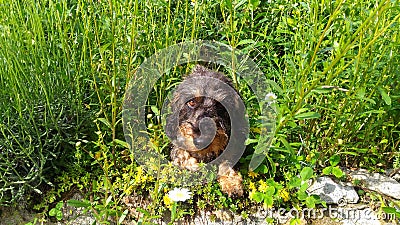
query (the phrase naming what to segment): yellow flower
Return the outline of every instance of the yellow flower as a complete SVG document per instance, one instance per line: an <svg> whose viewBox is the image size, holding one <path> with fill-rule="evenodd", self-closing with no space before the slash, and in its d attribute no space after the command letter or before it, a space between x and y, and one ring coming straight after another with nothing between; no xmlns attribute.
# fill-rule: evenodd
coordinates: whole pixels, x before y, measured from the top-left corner
<svg viewBox="0 0 400 225"><path fill-rule="evenodd" d="M258 177L259 174L254 172L255 171L249 171L248 173L249 177L254 178Z"/></svg>
<svg viewBox="0 0 400 225"><path fill-rule="evenodd" d="M279 196L282 198L284 202L287 202L290 198L288 191L284 189L280 189L282 190L279 190Z"/></svg>
<svg viewBox="0 0 400 225"><path fill-rule="evenodd" d="M171 204L172 202L168 195L166 193L163 197L164 204L169 208L171 208Z"/></svg>
<svg viewBox="0 0 400 225"><path fill-rule="evenodd" d="M140 166L136 168L137 172L135 176L135 183L140 184L142 181L143 183L143 177L142 179L143 171L143 170L141 166Z"/></svg>
<svg viewBox="0 0 400 225"><path fill-rule="evenodd" d="M255 191L257 189L255 185L255 183L250 181L249 184L249 188L251 191Z"/></svg>
<svg viewBox="0 0 400 225"><path fill-rule="evenodd" d="M260 184L258 188L259 191L263 193L265 193L266 189L267 191L268 185L268 184L262 180L259 181Z"/></svg>
<svg viewBox="0 0 400 225"><path fill-rule="evenodd" d="M141 177L141 183L145 183L148 178L148 177L149 176L145 175Z"/></svg>

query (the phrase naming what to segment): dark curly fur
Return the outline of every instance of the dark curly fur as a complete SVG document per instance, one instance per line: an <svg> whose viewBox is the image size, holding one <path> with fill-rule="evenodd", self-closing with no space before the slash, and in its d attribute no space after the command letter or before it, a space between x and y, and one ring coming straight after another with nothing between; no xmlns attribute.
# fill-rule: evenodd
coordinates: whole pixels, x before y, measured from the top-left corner
<svg viewBox="0 0 400 225"><path fill-rule="evenodd" d="M200 162L209 163L216 159L226 148L230 138L236 142L244 141L245 137L243 137L242 132L235 133L233 138L231 134L231 119L242 121L244 118L244 108L239 105L240 98L237 92L233 93L227 90L234 90L232 83L227 77L220 73L206 69L204 66L196 65L192 72L175 90L171 104L172 114L167 119L166 132L173 142L173 147L171 153L171 158L174 164L193 171L197 169ZM230 196L235 195L241 196L243 193L242 180L241 175L232 168L228 154L228 159L218 162L218 180L221 186L222 190ZM235 111L236 118L231 118L226 108L227 107ZM211 120L215 123L206 122Z"/></svg>

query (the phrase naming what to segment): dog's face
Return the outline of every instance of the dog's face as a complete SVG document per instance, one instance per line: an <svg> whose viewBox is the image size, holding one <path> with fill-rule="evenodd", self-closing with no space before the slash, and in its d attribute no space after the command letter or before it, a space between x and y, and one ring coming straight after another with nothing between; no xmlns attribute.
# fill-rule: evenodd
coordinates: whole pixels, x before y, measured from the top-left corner
<svg viewBox="0 0 400 225"><path fill-rule="evenodd" d="M221 103L216 100L209 97L199 96L191 99L184 104L179 113L179 133L177 139L178 142L184 146L186 151L197 151L209 148L211 145L220 149L225 148L229 137L230 129L230 121L228 113Z"/></svg>
<svg viewBox="0 0 400 225"><path fill-rule="evenodd" d="M196 66L192 73L179 85L174 93L171 105L172 113L167 119L166 133L171 139L174 145L180 148L191 152L206 151L217 153L223 150L226 146L230 136L231 122L229 114L226 107L234 108L238 100L238 96L234 90L231 83L223 74L211 71L201 66Z"/></svg>

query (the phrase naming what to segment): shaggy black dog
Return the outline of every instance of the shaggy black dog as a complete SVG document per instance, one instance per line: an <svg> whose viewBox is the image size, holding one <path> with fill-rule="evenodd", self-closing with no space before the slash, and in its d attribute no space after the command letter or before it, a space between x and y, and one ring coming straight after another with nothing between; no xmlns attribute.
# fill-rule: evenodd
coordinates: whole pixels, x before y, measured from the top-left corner
<svg viewBox="0 0 400 225"><path fill-rule="evenodd" d="M172 162L179 167L194 171L198 169L200 163L215 163L218 167L218 180L221 186L222 191L226 193L230 196L235 195L241 196L243 192L242 179L241 175L232 168L232 160L241 156L235 149L244 146L245 136L243 135L245 115L245 110L239 95L228 78L221 73L209 70L202 66L196 65L192 72L177 88L174 93L171 103L172 114L167 117L166 132L167 136L172 140L173 146L171 153ZM232 151L225 154L221 155L227 147L228 143Z"/></svg>

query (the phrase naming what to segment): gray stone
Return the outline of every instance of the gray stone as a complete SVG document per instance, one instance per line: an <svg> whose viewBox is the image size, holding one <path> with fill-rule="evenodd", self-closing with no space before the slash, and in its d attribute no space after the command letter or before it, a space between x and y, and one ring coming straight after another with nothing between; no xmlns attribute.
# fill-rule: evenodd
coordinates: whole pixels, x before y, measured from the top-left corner
<svg viewBox="0 0 400 225"><path fill-rule="evenodd" d="M62 225L66 224L73 225L90 225L94 223L96 221L92 213L88 212L85 213L83 208L78 208L67 205L65 202L62 210L63 212L63 221L57 222L57 225ZM83 198L81 194L77 193L75 193L71 199L78 200L83 200Z"/></svg>
<svg viewBox="0 0 400 225"><path fill-rule="evenodd" d="M354 189L354 187L348 184L341 182L337 182L333 181L330 177L324 176L322 177L318 177L314 183L309 187L307 191L310 195L313 194L320 196L321 200L325 201L328 204L338 204L340 205L348 203L357 203L359 199L358 195Z"/></svg>
<svg viewBox="0 0 400 225"><path fill-rule="evenodd" d="M398 169L388 169L385 171L385 175L394 179L399 182L400 182L400 168L396 168Z"/></svg>
<svg viewBox="0 0 400 225"><path fill-rule="evenodd" d="M399 183L394 179L384 175L377 173L369 173L368 171L360 169L360 170L353 171L348 174L352 179L353 180L357 180L361 181L362 186L363 186L370 190L379 192L379 193L392 197L396 199L400 199L400 183Z"/></svg>

